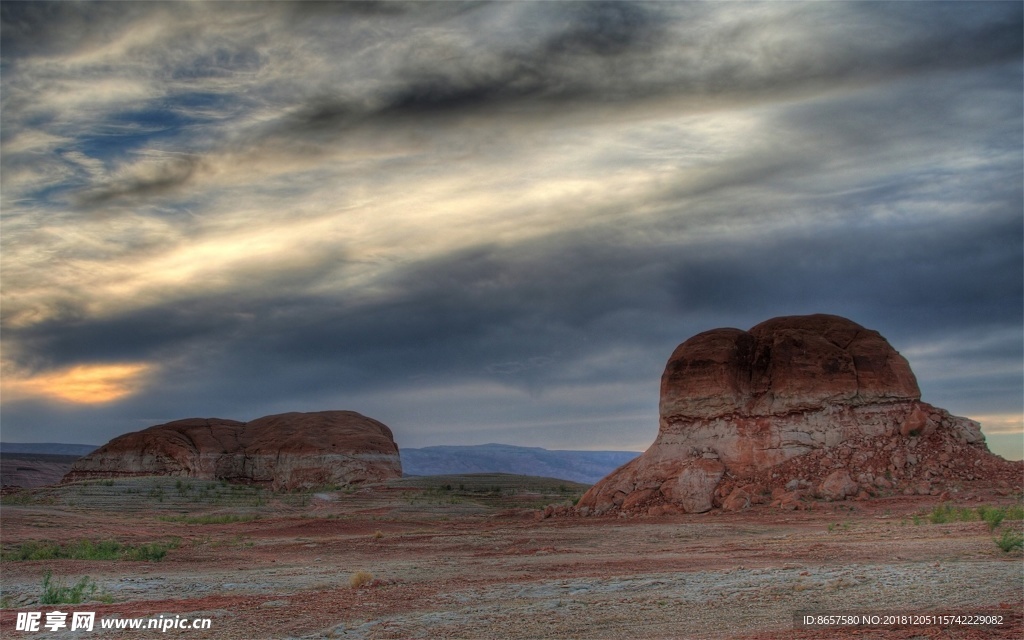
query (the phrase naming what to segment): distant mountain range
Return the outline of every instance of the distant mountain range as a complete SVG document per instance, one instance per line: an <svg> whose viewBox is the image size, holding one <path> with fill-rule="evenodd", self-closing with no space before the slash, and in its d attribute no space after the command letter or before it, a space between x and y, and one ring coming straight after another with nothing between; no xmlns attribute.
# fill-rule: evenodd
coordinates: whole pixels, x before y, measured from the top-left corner
<svg viewBox="0 0 1024 640"><path fill-rule="evenodd" d="M558 478L588 484L595 483L623 464L638 456L639 452L623 451L593 451L549 450L537 447L525 447L501 444L486 444L469 446L433 446L421 448L402 448L400 452L404 475L436 475L478 473L507 473Z"/></svg>
<svg viewBox="0 0 1024 640"><path fill-rule="evenodd" d="M0 453L8 454L11 453L34 454L63 455L83 456L93 451L99 447L95 445L79 444L51 443L12 443L0 442Z"/></svg>
<svg viewBox="0 0 1024 640"><path fill-rule="evenodd" d="M623 451L593 451L549 450L537 447L525 447L501 444L486 444L465 446L433 446L421 448L401 448L400 453L404 475L441 475L475 473L507 473L558 478L592 485L620 466L638 456L639 452ZM52 443L0 443L0 453L42 454L84 456L99 447L93 445Z"/></svg>

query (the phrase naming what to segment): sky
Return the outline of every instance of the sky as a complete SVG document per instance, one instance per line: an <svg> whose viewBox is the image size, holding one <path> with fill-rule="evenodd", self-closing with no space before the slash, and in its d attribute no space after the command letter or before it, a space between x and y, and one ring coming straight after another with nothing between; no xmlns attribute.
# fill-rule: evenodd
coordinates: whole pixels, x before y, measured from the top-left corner
<svg viewBox="0 0 1024 640"><path fill-rule="evenodd" d="M877 330L911 362L925 401L980 422L992 448L1008 458L1024 457L1024 46L1021 2L630 2L104 3L3 1L0 11L0 432L4 442L102 443L118 434L185 417L253 418L286 411L356 410L390 425L400 447L494 442L559 449L644 450L657 436L659 376L676 344L716 326L746 328L778 315L832 313Z"/></svg>

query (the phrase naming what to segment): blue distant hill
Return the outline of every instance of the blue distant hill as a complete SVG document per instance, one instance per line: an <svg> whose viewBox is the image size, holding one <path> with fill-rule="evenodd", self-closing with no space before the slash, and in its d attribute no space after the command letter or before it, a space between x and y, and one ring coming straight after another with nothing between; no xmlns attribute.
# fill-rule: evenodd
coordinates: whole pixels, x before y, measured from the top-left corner
<svg viewBox="0 0 1024 640"><path fill-rule="evenodd" d="M451 446L445 445L420 448L399 448L404 475L436 475L478 473L507 473L558 478L588 484L595 483L623 464L637 457L640 453L629 451L593 451L549 450L537 447L525 447L501 444L486 444L469 446Z"/></svg>
<svg viewBox="0 0 1024 640"><path fill-rule="evenodd" d="M83 456L100 447L96 445L56 443L12 443L0 442L0 453L46 454L53 455Z"/></svg>

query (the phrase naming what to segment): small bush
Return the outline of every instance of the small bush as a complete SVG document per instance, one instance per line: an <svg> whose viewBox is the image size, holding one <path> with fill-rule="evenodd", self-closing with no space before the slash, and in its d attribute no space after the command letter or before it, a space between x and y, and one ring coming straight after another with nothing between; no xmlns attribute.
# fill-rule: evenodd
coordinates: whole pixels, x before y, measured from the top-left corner
<svg viewBox="0 0 1024 640"><path fill-rule="evenodd" d="M349 582L352 589L357 589L373 581L374 577L372 573L360 570L351 575Z"/></svg>
<svg viewBox="0 0 1024 640"><path fill-rule="evenodd" d="M175 487L179 496L185 497L191 492L193 488L191 482L187 482L180 479L177 479L175 485Z"/></svg>
<svg viewBox="0 0 1024 640"><path fill-rule="evenodd" d="M1008 553L1011 551L1024 549L1024 535L1008 529L1003 531L1001 536L995 540L1001 550Z"/></svg>
<svg viewBox="0 0 1024 640"><path fill-rule="evenodd" d="M999 508L984 506L978 507L978 514L982 520L986 522L991 530L995 530L1007 516L1007 510L1004 508Z"/></svg>

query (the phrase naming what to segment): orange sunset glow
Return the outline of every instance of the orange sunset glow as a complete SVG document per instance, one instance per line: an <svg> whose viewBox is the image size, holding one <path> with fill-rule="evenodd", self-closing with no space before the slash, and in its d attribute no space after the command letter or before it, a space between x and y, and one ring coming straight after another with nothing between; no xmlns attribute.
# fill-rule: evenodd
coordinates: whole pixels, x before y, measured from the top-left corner
<svg viewBox="0 0 1024 640"><path fill-rule="evenodd" d="M151 365L140 363L123 363L117 364L81 365L24 378L5 379L3 385L5 395L48 397L78 404L101 404L125 398L141 389L145 377L152 369Z"/></svg>

